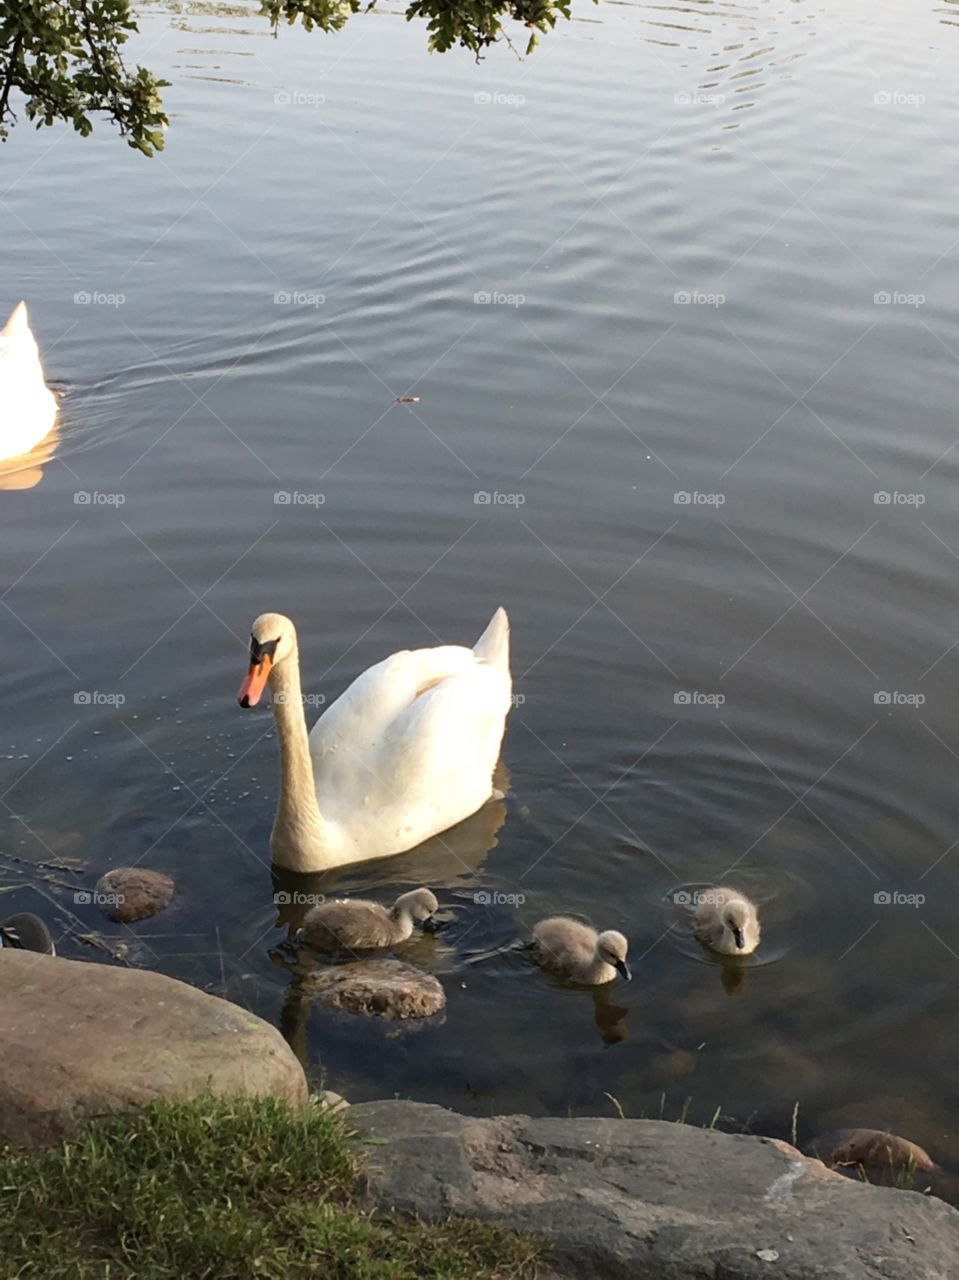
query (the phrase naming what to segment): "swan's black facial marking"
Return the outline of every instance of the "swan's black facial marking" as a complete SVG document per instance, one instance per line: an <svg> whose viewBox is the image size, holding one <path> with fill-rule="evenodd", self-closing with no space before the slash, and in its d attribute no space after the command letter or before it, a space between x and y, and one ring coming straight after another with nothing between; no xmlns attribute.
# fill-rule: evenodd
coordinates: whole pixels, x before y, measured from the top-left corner
<svg viewBox="0 0 959 1280"><path fill-rule="evenodd" d="M262 662L264 655L274 659L276 648L279 642L279 638L269 641L258 641L255 637L251 635L250 654L250 659L251 665L258 665Z"/></svg>
<svg viewBox="0 0 959 1280"><path fill-rule="evenodd" d="M741 950L745 948L743 933L740 927L733 925L732 930L737 948Z"/></svg>

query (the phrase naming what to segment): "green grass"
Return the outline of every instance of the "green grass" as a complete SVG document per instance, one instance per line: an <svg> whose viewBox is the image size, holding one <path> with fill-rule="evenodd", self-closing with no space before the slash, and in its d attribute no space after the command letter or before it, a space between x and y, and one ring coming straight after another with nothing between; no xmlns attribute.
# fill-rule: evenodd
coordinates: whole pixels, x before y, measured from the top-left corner
<svg viewBox="0 0 959 1280"><path fill-rule="evenodd" d="M539 1246L498 1227L464 1220L437 1225L372 1217L356 1205L359 1168L343 1119L313 1107L298 1110L276 1100L206 1098L187 1104L155 1103L141 1112L88 1125L64 1146L40 1153L0 1150L0 1255L4 1280L308 1280L510 1280L534 1275Z"/></svg>

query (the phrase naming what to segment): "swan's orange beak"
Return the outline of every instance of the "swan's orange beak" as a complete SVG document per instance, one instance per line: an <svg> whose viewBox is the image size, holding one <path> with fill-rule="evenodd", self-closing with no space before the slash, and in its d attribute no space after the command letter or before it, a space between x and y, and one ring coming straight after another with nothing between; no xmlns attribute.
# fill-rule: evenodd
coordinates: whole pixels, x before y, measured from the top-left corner
<svg viewBox="0 0 959 1280"><path fill-rule="evenodd" d="M244 708L252 707L257 704L267 683L273 663L271 655L263 653L259 662L251 663L248 674L241 685L238 694L239 705Z"/></svg>

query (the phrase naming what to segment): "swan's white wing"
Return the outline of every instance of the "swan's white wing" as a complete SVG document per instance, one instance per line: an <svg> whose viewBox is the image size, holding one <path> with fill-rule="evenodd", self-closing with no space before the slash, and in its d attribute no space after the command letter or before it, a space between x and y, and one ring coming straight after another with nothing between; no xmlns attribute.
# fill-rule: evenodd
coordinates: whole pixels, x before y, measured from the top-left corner
<svg viewBox="0 0 959 1280"><path fill-rule="evenodd" d="M321 813L334 821L347 820L354 828L363 812L379 826L385 822L391 838L399 824L427 835L443 829L477 809L487 799L509 707L511 683L508 672L497 671L466 647L442 646L398 653L361 674L320 719L309 736Z"/></svg>

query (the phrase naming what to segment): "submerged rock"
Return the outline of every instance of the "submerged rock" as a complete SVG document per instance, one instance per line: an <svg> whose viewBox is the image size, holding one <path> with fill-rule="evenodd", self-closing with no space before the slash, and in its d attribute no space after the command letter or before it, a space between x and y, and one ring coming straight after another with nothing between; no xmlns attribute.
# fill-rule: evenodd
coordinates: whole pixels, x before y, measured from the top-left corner
<svg viewBox="0 0 959 1280"><path fill-rule="evenodd" d="M310 976L309 993L326 1006L345 1011L388 1019L423 1019L435 1015L445 1007L446 999L442 986L434 976L396 959L387 958L361 961L319 969Z"/></svg>
<svg viewBox="0 0 959 1280"><path fill-rule="evenodd" d="M168 906L174 894L174 881L166 874L143 868L114 868L102 876L96 886L96 899L102 910L110 919L123 923L130 923L154 916Z"/></svg>
<svg viewBox="0 0 959 1280"><path fill-rule="evenodd" d="M426 1104L391 1101L353 1105L349 1113L366 1163L367 1199L372 1209L405 1213L427 1221L446 1221L451 1215L479 1218L545 1238L551 1249L549 1263L559 1280L704 1280L920 1280L953 1280L959 1241L959 1213L937 1199L849 1181L804 1158L787 1144L660 1121L511 1116L475 1120Z"/></svg>
<svg viewBox="0 0 959 1280"><path fill-rule="evenodd" d="M330 1090L323 1090L314 1097L315 1104L327 1111L335 1113L349 1109L350 1103L342 1095Z"/></svg>
<svg viewBox="0 0 959 1280"><path fill-rule="evenodd" d="M936 1167L932 1159L924 1149L916 1144L895 1134L873 1129L854 1129L845 1134L830 1153L829 1162L835 1166L857 1166L869 1171L879 1171L898 1175L913 1169L929 1173Z"/></svg>
<svg viewBox="0 0 959 1280"><path fill-rule="evenodd" d="M308 1099L304 1071L277 1029L241 1008L157 973L63 959L6 948L0 954L0 1140L31 1147L56 1143L84 1119L149 1103L158 1097L189 1099L207 1092L222 1095L247 1093L278 1096L299 1104Z"/></svg>

